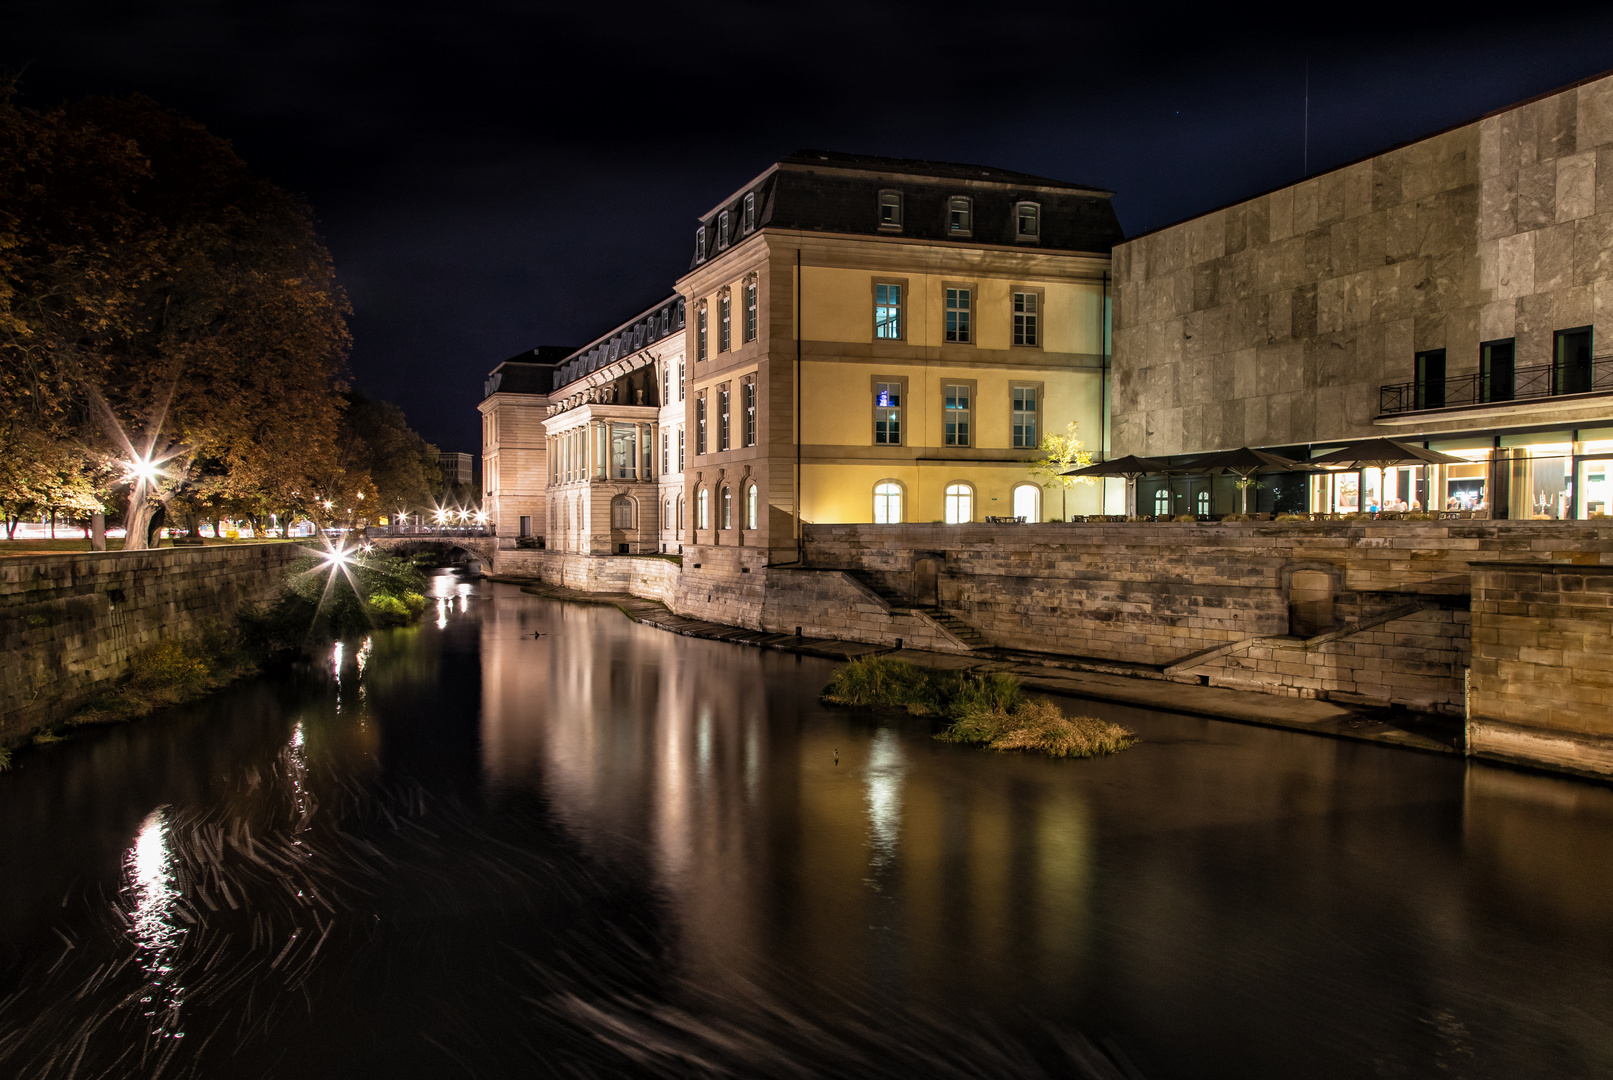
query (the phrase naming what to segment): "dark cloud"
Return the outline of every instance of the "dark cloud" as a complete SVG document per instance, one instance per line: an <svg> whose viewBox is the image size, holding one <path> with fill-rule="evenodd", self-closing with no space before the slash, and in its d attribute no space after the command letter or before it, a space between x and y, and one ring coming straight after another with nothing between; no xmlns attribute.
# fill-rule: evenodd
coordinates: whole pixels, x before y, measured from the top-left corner
<svg viewBox="0 0 1613 1080"><path fill-rule="evenodd" d="M87 93L141 91L229 136L255 168L309 197L355 304L353 371L369 392L401 404L422 433L447 448L477 450L480 378L494 362L536 343L581 343L666 293L687 262L693 218L784 153L802 145L983 163L1110 187L1128 233L1142 231L1300 177L1304 155L1304 89L1309 71L1309 165L1315 172L1613 66L1613 12L1600 5L1489 14L1467 7L1362 10L1345 25L1336 11L1198 4L1181 12L1149 4L1108 12L1086 4L1011 5L855 3L674 5L290 2L263 4L32 1L0 15L0 66L25 69L24 95L36 104Z"/></svg>

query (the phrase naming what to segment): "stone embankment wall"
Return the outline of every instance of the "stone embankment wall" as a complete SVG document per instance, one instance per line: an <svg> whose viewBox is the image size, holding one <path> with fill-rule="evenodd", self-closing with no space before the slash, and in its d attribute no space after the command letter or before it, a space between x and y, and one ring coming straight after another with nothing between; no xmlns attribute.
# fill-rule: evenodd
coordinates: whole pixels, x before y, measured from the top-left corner
<svg viewBox="0 0 1613 1080"><path fill-rule="evenodd" d="M1613 776L1613 566L1568 565L1532 566L1481 562L1473 567L1474 623L1468 729L1468 752L1481 756L1555 767L1598 776Z"/></svg>
<svg viewBox="0 0 1613 1080"><path fill-rule="evenodd" d="M242 607L277 594L289 565L303 553L296 544L260 544L122 552L46 555L0 559L0 644L7 661L0 669L0 740L12 738L67 715L128 671L131 657L167 638L195 641L212 627L227 626Z"/></svg>

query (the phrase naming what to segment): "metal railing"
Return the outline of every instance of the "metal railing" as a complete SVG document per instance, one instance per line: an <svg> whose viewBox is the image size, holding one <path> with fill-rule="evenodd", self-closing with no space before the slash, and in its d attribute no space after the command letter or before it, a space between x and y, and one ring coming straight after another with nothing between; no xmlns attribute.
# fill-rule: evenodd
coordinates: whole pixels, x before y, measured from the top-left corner
<svg viewBox="0 0 1613 1080"><path fill-rule="evenodd" d="M1597 392L1613 392L1613 354L1594 358L1588 363L1562 365L1552 364L1520 366L1509 372L1479 372L1442 379L1383 385L1380 389L1380 415L1488 404L1504 404L1509 402Z"/></svg>

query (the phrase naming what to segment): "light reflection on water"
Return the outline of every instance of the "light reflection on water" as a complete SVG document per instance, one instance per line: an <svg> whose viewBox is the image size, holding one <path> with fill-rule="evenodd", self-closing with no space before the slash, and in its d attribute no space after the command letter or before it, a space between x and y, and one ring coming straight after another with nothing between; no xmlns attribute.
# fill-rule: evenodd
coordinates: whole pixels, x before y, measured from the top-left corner
<svg viewBox="0 0 1613 1080"><path fill-rule="evenodd" d="M440 574L432 582L440 625L376 635L312 665L301 688L244 687L201 707L62 748L0 777L0 885L0 943L31 960L0 985L0 1075L107 1075L137 1035L183 1051L143 1052L140 1075L231 1075L1111 1076L1122 1059L1148 1078L1613 1075L1613 872L1613 791L1579 783L1268 730L1091 705L1143 732L1143 744L1115 758L1075 763L982 754L931 740L929 722L828 709L816 700L832 664L679 637L632 625L610 608L562 605ZM102 835L127 922L104 925ZM339 709L357 681L359 708Z"/></svg>

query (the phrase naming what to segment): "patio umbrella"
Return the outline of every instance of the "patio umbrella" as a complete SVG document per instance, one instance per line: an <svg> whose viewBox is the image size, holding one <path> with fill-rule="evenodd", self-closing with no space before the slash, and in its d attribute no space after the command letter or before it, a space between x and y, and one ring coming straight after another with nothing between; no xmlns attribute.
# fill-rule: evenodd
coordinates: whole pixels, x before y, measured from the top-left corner
<svg viewBox="0 0 1613 1080"><path fill-rule="evenodd" d="M1233 473L1246 482L1253 474L1261 472L1315 471L1310 464L1297 462L1275 454L1246 447L1208 454L1192 460L1183 468L1211 473ZM1248 484L1241 484L1241 512L1247 514Z"/></svg>
<svg viewBox="0 0 1613 1080"><path fill-rule="evenodd" d="M1368 468L1382 469L1406 465L1424 467L1424 482L1427 483L1426 466L1431 465L1465 464L1467 460L1394 440L1380 437L1353 444L1308 461L1311 466L1337 466L1355 469L1358 473L1358 492L1364 492L1364 471Z"/></svg>
<svg viewBox="0 0 1613 1080"><path fill-rule="evenodd" d="M1135 516L1135 482L1139 477L1149 474L1179 474L1182 470L1163 462L1131 455L1121 457L1066 472L1061 475L1084 477L1124 477L1127 482L1127 498L1128 516Z"/></svg>

